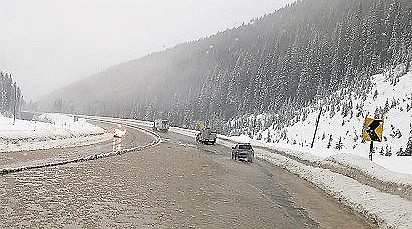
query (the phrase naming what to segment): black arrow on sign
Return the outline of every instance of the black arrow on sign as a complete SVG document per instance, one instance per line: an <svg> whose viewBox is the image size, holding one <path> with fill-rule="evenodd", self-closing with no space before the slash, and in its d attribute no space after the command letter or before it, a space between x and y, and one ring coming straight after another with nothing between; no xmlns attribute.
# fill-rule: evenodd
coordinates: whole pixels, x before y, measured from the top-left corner
<svg viewBox="0 0 412 229"><path fill-rule="evenodd" d="M381 140L375 131L378 128L382 121L380 120L374 120L370 125L369 123L368 129L366 131L370 137L372 141L381 141Z"/></svg>

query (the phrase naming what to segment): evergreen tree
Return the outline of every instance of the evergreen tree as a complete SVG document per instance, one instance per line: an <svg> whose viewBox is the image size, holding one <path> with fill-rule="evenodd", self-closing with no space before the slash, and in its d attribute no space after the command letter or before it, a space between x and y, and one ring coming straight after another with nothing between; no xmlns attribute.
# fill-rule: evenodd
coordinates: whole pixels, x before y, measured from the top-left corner
<svg viewBox="0 0 412 229"><path fill-rule="evenodd" d="M330 135L327 146L328 149L332 147L332 142L333 140L332 135Z"/></svg>
<svg viewBox="0 0 412 229"><path fill-rule="evenodd" d="M404 154L405 152L405 155L410 156L412 156L412 130L406 147Z"/></svg>
<svg viewBox="0 0 412 229"><path fill-rule="evenodd" d="M343 145L341 137L339 137L339 140L336 144L335 149L341 150L343 147Z"/></svg>

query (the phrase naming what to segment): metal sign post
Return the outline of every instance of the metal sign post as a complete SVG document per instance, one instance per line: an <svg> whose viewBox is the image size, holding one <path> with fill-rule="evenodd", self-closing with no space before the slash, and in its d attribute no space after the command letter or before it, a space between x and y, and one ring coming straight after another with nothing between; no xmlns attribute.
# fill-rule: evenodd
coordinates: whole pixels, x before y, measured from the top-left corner
<svg viewBox="0 0 412 229"><path fill-rule="evenodd" d="M311 148L313 148L314 143L316 136L316 135L318 128L319 123L322 111L322 106L320 106L320 109L318 117L317 117L315 130L312 142L311 143Z"/></svg>
<svg viewBox="0 0 412 229"><path fill-rule="evenodd" d="M372 156L374 152L373 143L373 141L371 141L370 144L370 149L369 158L372 162Z"/></svg>
<svg viewBox="0 0 412 229"><path fill-rule="evenodd" d="M15 91L14 92L14 102L13 117L13 124L14 126L16 121L16 117L17 101L17 86L15 83L14 87Z"/></svg>

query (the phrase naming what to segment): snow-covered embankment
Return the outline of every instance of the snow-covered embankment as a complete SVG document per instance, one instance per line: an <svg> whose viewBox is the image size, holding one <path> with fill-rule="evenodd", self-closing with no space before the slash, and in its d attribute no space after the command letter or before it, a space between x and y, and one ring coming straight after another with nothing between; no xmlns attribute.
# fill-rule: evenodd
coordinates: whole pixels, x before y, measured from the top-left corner
<svg viewBox="0 0 412 229"><path fill-rule="evenodd" d="M33 121L17 120L13 126L13 119L4 117L0 117L0 152L7 152L26 151L59 148L76 147L94 144L106 141L112 139L112 134L101 128L87 122L84 118L79 118L76 122L73 117L65 115L48 113L40 116L38 121Z"/></svg>

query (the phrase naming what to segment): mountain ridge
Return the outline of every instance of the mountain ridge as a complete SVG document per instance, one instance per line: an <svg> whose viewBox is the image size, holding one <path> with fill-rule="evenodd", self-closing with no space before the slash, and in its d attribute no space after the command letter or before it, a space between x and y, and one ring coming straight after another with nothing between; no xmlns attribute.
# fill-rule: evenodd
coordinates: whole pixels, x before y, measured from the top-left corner
<svg viewBox="0 0 412 229"><path fill-rule="evenodd" d="M167 118L175 125L193 127L200 121L206 121L224 133L233 131L227 121L236 120L245 115L271 113L270 119L263 126L254 124L244 127L246 132L254 133L267 128L274 123L284 125L302 112L302 108L342 88L353 90L366 91L371 87L370 76L389 69L401 63L409 63L411 58L412 22L412 3L402 0L385 1L377 0L360 1L350 0L339 1L313 0L306 0L297 2L245 25L225 31L203 39L178 45L163 52L156 53L115 66L79 83L65 88L63 92L56 92L44 103L49 110L150 120L159 117ZM62 103L55 103L60 98Z"/></svg>

